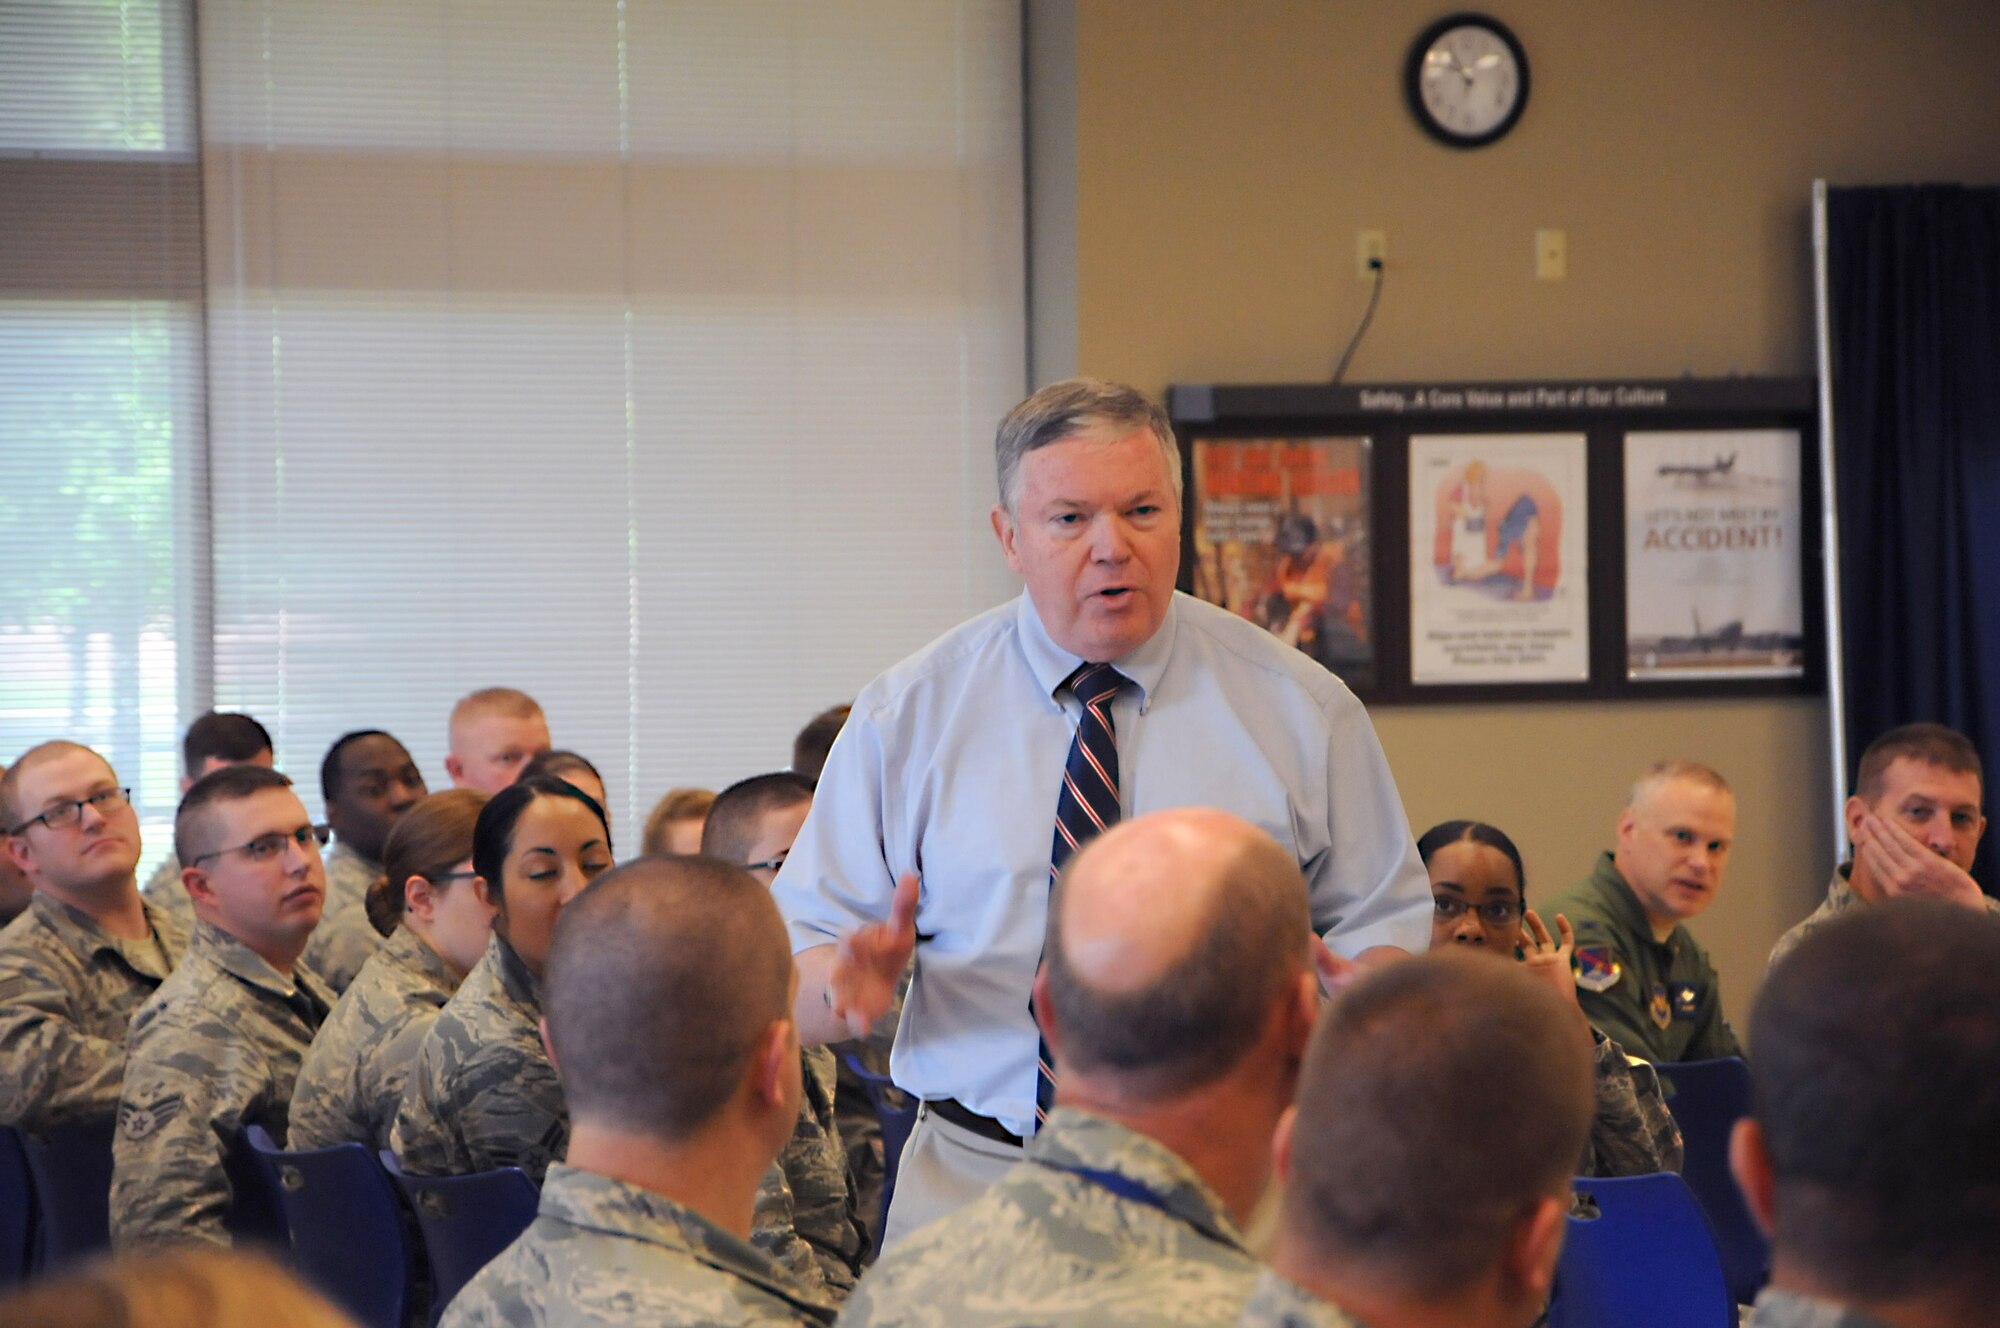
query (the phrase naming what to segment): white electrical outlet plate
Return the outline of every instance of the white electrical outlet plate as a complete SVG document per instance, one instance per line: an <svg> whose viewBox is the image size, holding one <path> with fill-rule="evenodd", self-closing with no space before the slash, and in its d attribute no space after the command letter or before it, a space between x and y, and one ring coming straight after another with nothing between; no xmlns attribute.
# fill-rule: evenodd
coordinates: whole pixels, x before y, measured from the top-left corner
<svg viewBox="0 0 2000 1328"><path fill-rule="evenodd" d="M1378 229L1357 230L1356 273L1358 280L1372 280L1374 276L1374 262L1386 265L1387 251L1386 231Z"/></svg>
<svg viewBox="0 0 2000 1328"><path fill-rule="evenodd" d="M1539 280L1563 280L1566 275L1566 232L1560 229L1544 228L1535 232L1536 275Z"/></svg>

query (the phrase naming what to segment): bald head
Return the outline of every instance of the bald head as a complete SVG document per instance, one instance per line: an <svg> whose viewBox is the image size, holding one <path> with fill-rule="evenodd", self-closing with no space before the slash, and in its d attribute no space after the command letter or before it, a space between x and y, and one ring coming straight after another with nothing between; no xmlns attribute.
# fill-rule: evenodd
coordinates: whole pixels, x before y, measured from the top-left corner
<svg viewBox="0 0 2000 1328"><path fill-rule="evenodd" d="M1309 966L1310 920L1306 884L1295 861L1268 835L1241 819L1219 811L1194 809L1151 814L1122 823L1090 843L1067 867L1051 906L1046 976L1050 1013L1059 1029L1055 1055L1062 1070L1113 1073L1141 1092L1188 1091L1218 1078L1258 1041L1271 1011Z"/></svg>
<svg viewBox="0 0 2000 1328"><path fill-rule="evenodd" d="M33 812L21 800L20 786L30 772L47 761L72 753L86 753L104 760L93 749L67 740L52 740L37 745L22 753L0 776L0 833L10 831Z"/></svg>
<svg viewBox="0 0 2000 1328"><path fill-rule="evenodd" d="M577 1120L678 1141L700 1129L735 1096L760 1040L791 1015L792 964L786 931L768 891L740 867L707 858L640 858L599 878L565 907L555 928L544 979L544 1011L570 1114Z"/></svg>

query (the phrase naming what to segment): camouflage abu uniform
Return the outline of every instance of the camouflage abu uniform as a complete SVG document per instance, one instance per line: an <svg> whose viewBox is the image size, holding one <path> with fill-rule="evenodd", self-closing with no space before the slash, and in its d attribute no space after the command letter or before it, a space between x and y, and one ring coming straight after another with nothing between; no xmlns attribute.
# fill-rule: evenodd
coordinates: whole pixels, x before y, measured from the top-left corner
<svg viewBox="0 0 2000 1328"><path fill-rule="evenodd" d="M1251 1296L1240 1317L1235 1321L1239 1328L1365 1328L1361 1323L1333 1304L1297 1286L1274 1271L1266 1270L1259 1275Z"/></svg>
<svg viewBox="0 0 2000 1328"><path fill-rule="evenodd" d="M262 1125L283 1144L292 1088L302 1057L327 1009L325 990L302 964L288 981L239 940L199 920L185 958L131 1022L124 1087L113 1145L114 1167L110 1200L112 1235L117 1249L190 1242L229 1245L225 1222L234 1195L225 1168L226 1151L250 1124Z"/></svg>
<svg viewBox="0 0 2000 1328"><path fill-rule="evenodd" d="M977 1200L892 1245L857 1287L841 1316L842 1325L935 1325L958 1328L1029 1324L1054 1325L1217 1325L1234 1323L1250 1296L1258 1269L1218 1197L1183 1160L1162 1145L1112 1121L1060 1106L1026 1146L1025 1159ZM1149 1198L1130 1197L1079 1171L1098 1171L1115 1184L1141 1186Z"/></svg>
<svg viewBox="0 0 2000 1328"><path fill-rule="evenodd" d="M334 1008L305 1057L292 1097L289 1147L303 1150L359 1141L372 1152L387 1147L409 1068L437 1013L458 985L458 977L449 964L406 926L399 926L365 965Z"/></svg>
<svg viewBox="0 0 2000 1328"><path fill-rule="evenodd" d="M1890 1328L1887 1324L1858 1310L1832 1302L1815 1299L1773 1287L1767 1287L1758 1295L1751 1316L1744 1321L1747 1328Z"/></svg>
<svg viewBox="0 0 2000 1328"><path fill-rule="evenodd" d="M525 1233L468 1283L446 1310L439 1328L539 1328L543 1326L677 1325L681 1328L719 1328L738 1325L818 1325L832 1322L833 1309L796 1283L757 1250L687 1208L654 1192L556 1163L550 1170L537 1217Z"/></svg>
<svg viewBox="0 0 2000 1328"><path fill-rule="evenodd" d="M191 933L195 920L191 901L181 880L182 867L176 855L170 853L144 884L141 893L157 914L172 918L184 933Z"/></svg>
<svg viewBox="0 0 2000 1328"><path fill-rule="evenodd" d="M1825 900L1812 913L1781 936L1770 953L1768 964L1774 965L1792 950L1811 932L1850 909L1867 904L1853 889L1850 882L1851 863L1839 866L1828 888ZM1983 901L1989 914L2000 913L2000 900L1989 896Z"/></svg>
<svg viewBox="0 0 2000 1328"><path fill-rule="evenodd" d="M125 1038L134 1013L154 994L187 947L188 929L146 904L153 943L131 941L112 936L84 914L39 891L33 894L27 911L0 931L0 1122L35 1133L57 1126L112 1119L117 1111L125 1064Z"/></svg>
<svg viewBox="0 0 2000 1328"><path fill-rule="evenodd" d="M802 1048L802 1090L800 1119L777 1161L792 1195L793 1227L809 1247L824 1287L840 1299L854 1286L867 1244L856 1221L856 1197L850 1178L848 1161L835 1114L835 1058L825 1047Z"/></svg>
<svg viewBox="0 0 2000 1328"><path fill-rule="evenodd" d="M1620 1177L1680 1170L1685 1150L1681 1133L1667 1106L1657 1074L1649 1063L1631 1063L1617 1043L1594 1030L1593 1077L1596 1110L1577 1175L1601 1177Z"/></svg>
<svg viewBox="0 0 2000 1328"><path fill-rule="evenodd" d="M438 1013L412 1061L390 1139L399 1160L407 1170L421 1175L452 1176L518 1165L538 1186L551 1162L561 1158L567 1146L568 1120L560 1084L539 1038L539 983L497 931L480 961Z"/></svg>
<svg viewBox="0 0 2000 1328"><path fill-rule="evenodd" d="M370 885L382 875L382 867L362 857L343 841L336 841L324 856L327 885L323 914L309 941L304 954L305 962L338 994L344 992L370 956L383 945L383 938L367 919L365 900Z"/></svg>

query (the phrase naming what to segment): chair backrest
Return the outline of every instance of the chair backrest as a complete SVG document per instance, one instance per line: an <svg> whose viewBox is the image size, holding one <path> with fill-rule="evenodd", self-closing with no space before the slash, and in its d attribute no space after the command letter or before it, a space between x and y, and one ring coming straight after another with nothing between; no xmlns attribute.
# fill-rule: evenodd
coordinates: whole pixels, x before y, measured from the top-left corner
<svg viewBox="0 0 2000 1328"><path fill-rule="evenodd" d="M1682 1174L1713 1226L1731 1293L1739 1303L1751 1303L1768 1278L1769 1245L1752 1218L1731 1173L1728 1160L1729 1141L1735 1122L1750 1111L1751 1083L1746 1063L1738 1058L1656 1065L1669 1108L1684 1136L1685 1152Z"/></svg>
<svg viewBox="0 0 2000 1328"><path fill-rule="evenodd" d="M871 1230L882 1231L893 1195L901 1154L914 1126L920 1105L919 1100L899 1090L890 1078L868 1071L854 1055L845 1056L847 1066L862 1084L868 1095L882 1132L884 1155L884 1175L882 1191L882 1208Z"/></svg>
<svg viewBox="0 0 2000 1328"><path fill-rule="evenodd" d="M1621 1178L1577 1178L1574 1184L1579 1203L1569 1219L1548 1317L1549 1328L1730 1328L1735 1312L1711 1230L1702 1210L1683 1181L1671 1172Z"/></svg>
<svg viewBox="0 0 2000 1328"><path fill-rule="evenodd" d="M35 1193L37 1244L36 1270L44 1273L109 1249L109 1195L111 1182L113 1124L104 1122L56 1129L39 1134L21 1133L19 1137Z"/></svg>
<svg viewBox="0 0 2000 1328"><path fill-rule="evenodd" d="M34 1231L34 1190L19 1137L12 1127L0 1126L0 1288L12 1287L22 1281L30 1271Z"/></svg>
<svg viewBox="0 0 2000 1328"><path fill-rule="evenodd" d="M455 1177L427 1177L404 1172L390 1150L379 1153L382 1166L406 1198L417 1217L432 1277L433 1323L462 1287L511 1243L534 1221L540 1193L524 1171L515 1167Z"/></svg>
<svg viewBox="0 0 2000 1328"><path fill-rule="evenodd" d="M388 1177L366 1147L358 1143L294 1152L280 1150L262 1126L250 1126L246 1132L247 1147L289 1229L291 1247L301 1272L366 1328L403 1328L410 1300L409 1258L402 1209Z"/></svg>

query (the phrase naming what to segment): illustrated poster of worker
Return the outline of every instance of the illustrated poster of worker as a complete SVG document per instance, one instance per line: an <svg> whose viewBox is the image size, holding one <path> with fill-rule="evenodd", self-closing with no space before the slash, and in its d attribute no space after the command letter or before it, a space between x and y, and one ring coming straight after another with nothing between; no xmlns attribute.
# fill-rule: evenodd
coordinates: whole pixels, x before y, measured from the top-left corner
<svg viewBox="0 0 2000 1328"><path fill-rule="evenodd" d="M1197 438L1192 443L1193 590L1196 595L1260 625L1306 653L1358 689L1373 685L1374 662L1368 507L1368 438L1312 438Z"/></svg>
<svg viewBox="0 0 2000 1328"><path fill-rule="evenodd" d="M1794 429L1630 432L1625 437L1627 672L1634 679L1798 677L1804 669L1803 568L1801 548L1801 434Z"/></svg>
<svg viewBox="0 0 2000 1328"><path fill-rule="evenodd" d="M1585 437L1581 434L1419 435L1410 439L1412 680L1418 684L1581 681L1589 678Z"/></svg>

